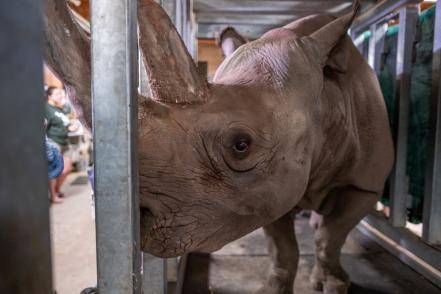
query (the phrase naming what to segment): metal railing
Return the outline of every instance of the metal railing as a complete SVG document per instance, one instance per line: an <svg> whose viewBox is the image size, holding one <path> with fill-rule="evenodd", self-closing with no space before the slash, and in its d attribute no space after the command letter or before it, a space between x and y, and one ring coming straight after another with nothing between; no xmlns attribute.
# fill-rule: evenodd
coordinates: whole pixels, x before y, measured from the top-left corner
<svg viewBox="0 0 441 294"><path fill-rule="evenodd" d="M137 14L137 0L95 0L91 2L92 64L92 80L95 156L95 184L97 237L98 291L103 294L110 293L167 293L166 260L142 254L140 250L137 156L137 84L146 84L145 74L138 81ZM43 65L42 2L26 0L12 3L3 1L0 5L0 34L9 41L0 43L2 62L0 73L0 118L4 140L0 141L0 153L3 160L0 172L0 223L2 235L0 293L53 293L52 282L47 169L44 146L43 118L44 108L42 71ZM173 19L179 14L182 20L180 32L189 48L195 48L195 28L191 0L163 0L161 4L166 5ZM182 272L176 275L178 294L182 281Z"/></svg>
<svg viewBox="0 0 441 294"><path fill-rule="evenodd" d="M97 218L98 286L99 293L167 293L167 263L175 267L171 271L179 272L179 261L172 262L146 254L141 254L139 247L139 216L136 137L137 131L137 105L136 96L138 83L140 92L149 95L147 77L138 55L136 27L136 0L116 0L111 3L103 0L94 0L91 5L92 25L92 52L94 116L94 126L96 162L95 167L95 187ZM195 27L191 0L157 0L166 10L174 22L190 52L195 52ZM175 293L179 293L182 285L178 277L183 275L177 273L174 283L177 283Z"/></svg>
<svg viewBox="0 0 441 294"><path fill-rule="evenodd" d="M359 49L363 49L360 41L365 30L370 30L368 62L379 75L381 64L381 57L384 49L385 23L391 16L398 16L399 22L395 75L395 92L394 99L397 106L397 114L395 118L396 129L394 133L395 153L395 164L389 180L390 188L390 215L388 220L384 215L377 213L367 216L359 227L364 232L372 237L392 253L437 285L441 286L441 234L441 102L440 74L441 66L441 5L437 5L435 19L431 90L429 149L425 185L422 239L406 229L407 215L408 181L406 172L407 166L407 152L410 105L411 78L412 60L418 16L418 6L414 3L419 1L383 1L379 6L363 15L356 21L351 29L351 35L359 44Z"/></svg>

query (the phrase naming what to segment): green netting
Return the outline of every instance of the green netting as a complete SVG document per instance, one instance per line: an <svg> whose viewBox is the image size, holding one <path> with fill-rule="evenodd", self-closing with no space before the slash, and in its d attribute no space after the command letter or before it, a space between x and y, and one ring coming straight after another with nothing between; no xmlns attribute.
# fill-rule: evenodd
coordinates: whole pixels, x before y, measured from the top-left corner
<svg viewBox="0 0 441 294"><path fill-rule="evenodd" d="M421 13L418 22L417 32L411 75L411 94L408 136L407 171L409 179L409 192L412 201L408 204L410 222L421 222L424 192L424 187L425 167L427 156L428 132L429 110L429 101L431 82L431 70L435 12L435 6ZM396 131L395 120L397 109L394 100L394 90L397 47L398 26L393 26L388 29L385 39L384 53L382 57L382 67L379 76L380 85L383 93L389 116L392 132ZM382 200L386 205L388 202L388 196L386 192Z"/></svg>

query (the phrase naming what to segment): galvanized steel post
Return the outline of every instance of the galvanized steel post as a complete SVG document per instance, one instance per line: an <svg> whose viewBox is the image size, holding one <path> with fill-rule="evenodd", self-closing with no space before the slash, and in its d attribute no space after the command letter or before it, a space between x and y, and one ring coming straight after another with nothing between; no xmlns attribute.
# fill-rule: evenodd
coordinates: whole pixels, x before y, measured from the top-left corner
<svg viewBox="0 0 441 294"><path fill-rule="evenodd" d="M391 176L391 209L390 220L393 226L403 226L406 224L407 216L408 184L406 169L407 165L407 144L409 119L411 71L413 46L415 38L418 15L418 9L415 5L402 8L399 15L400 23L398 38L396 72L395 101L397 106L396 125L396 130L394 135L395 147L395 164Z"/></svg>
<svg viewBox="0 0 441 294"><path fill-rule="evenodd" d="M189 16L188 15L189 25L188 23L189 29L189 33L188 37L189 41L189 46L188 44L189 51L194 60L197 61L198 55L198 45L197 38L198 24L197 24L195 15L194 10L194 0L188 0L188 4L189 8L188 10Z"/></svg>
<svg viewBox="0 0 441 294"><path fill-rule="evenodd" d="M0 293L26 294L31 293L52 293L51 258L49 219L49 208L47 162L44 146L44 109L45 101L43 93L43 57L42 48L43 44L42 1L25 0L23 1L0 1L0 35L2 39L0 46L1 65L0 70L0 124L2 128L2 136L0 142L0 161L2 165L0 172L0 261Z"/></svg>
<svg viewBox="0 0 441 294"><path fill-rule="evenodd" d="M176 25L176 0L161 0L161 5L167 13L171 19L174 24Z"/></svg>
<svg viewBox="0 0 441 294"><path fill-rule="evenodd" d="M137 54L136 13L136 0L115 0L110 2L105 0L91 0L92 34L92 73L93 117L95 152L95 182L97 233L98 283L99 293L141 293L141 261L139 241L139 221L137 151Z"/></svg>
<svg viewBox="0 0 441 294"><path fill-rule="evenodd" d="M368 60L369 64L374 70L378 75L381 70L381 59L384 49L384 41L387 30L387 23L379 24L377 23L370 26L371 36L369 40Z"/></svg>
<svg viewBox="0 0 441 294"><path fill-rule="evenodd" d="M175 0L175 16L174 23L177 30L179 34L183 37L183 0Z"/></svg>
<svg viewBox="0 0 441 294"><path fill-rule="evenodd" d="M430 244L441 244L441 86L440 88L441 80L441 5L437 2L436 9L433 49L432 74L432 81L429 130L429 151L427 161L427 170L425 182L425 193L423 219L423 239Z"/></svg>

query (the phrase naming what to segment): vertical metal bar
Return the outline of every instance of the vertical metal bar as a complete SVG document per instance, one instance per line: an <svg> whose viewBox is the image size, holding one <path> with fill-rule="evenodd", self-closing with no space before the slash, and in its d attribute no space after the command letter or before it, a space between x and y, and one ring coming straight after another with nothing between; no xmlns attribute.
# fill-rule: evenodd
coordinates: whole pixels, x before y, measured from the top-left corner
<svg viewBox="0 0 441 294"><path fill-rule="evenodd" d="M390 220L393 226L405 226L407 218L407 212L408 184L406 172L407 160L407 145L409 116L411 72L412 60L412 53L415 37L418 14L418 10L416 6L409 6L401 9L399 16L400 24L398 36L395 95L395 100L397 107L396 123L397 129L394 136L396 151L394 168L391 175L391 209Z"/></svg>
<svg viewBox="0 0 441 294"><path fill-rule="evenodd" d="M197 34L198 26L195 15L194 10L194 0L188 0L189 4L189 49L190 53L195 61L197 61L198 55L198 49Z"/></svg>
<svg viewBox="0 0 441 294"><path fill-rule="evenodd" d="M432 79L431 100L430 111L429 134L429 150L427 162L427 170L425 184L425 192L423 218L423 239L430 244L441 244L441 90L440 86L441 82L441 5L436 4L436 14L434 32L432 72Z"/></svg>
<svg viewBox="0 0 441 294"><path fill-rule="evenodd" d="M168 289L167 288L167 260L165 259L155 257L146 253L143 253L143 294L166 294Z"/></svg>
<svg viewBox="0 0 441 294"><path fill-rule="evenodd" d="M41 14L42 8L41 1L27 0L23 1L0 1L0 34L3 38L0 44L1 65L0 70L0 124L2 128L0 143L0 161L2 165L0 169L0 261L0 293L51 293L52 289L48 186L47 167L44 145L44 115L42 45L43 47L42 21Z"/></svg>
<svg viewBox="0 0 441 294"><path fill-rule="evenodd" d="M176 11L175 25L178 32L181 36L182 38L183 34L183 29L182 31L183 25L183 8L182 4L183 0L175 0L176 2L175 9L176 9L175 13Z"/></svg>
<svg viewBox="0 0 441 294"><path fill-rule="evenodd" d="M375 56L377 52L376 51L376 36L377 26L378 25L374 24L370 26L370 30L371 34L369 41L368 58L368 63L375 71Z"/></svg>
<svg viewBox="0 0 441 294"><path fill-rule="evenodd" d="M369 39L369 43L368 60L369 64L374 70L378 75L381 70L381 58L384 51L384 41L387 30L387 23L382 24L374 24L370 27L371 29L371 38Z"/></svg>
<svg viewBox="0 0 441 294"><path fill-rule="evenodd" d="M98 283L99 293L141 293L140 280L141 262L139 239L139 216L136 142L137 136L137 57L136 0L95 0L91 2L92 24L92 69L93 117L95 150L95 182L97 233Z"/></svg>
<svg viewBox="0 0 441 294"><path fill-rule="evenodd" d="M188 6L189 0L183 0L181 1L182 9L182 33L181 35L184 42L188 50L189 46L189 18L188 20L189 15Z"/></svg>
<svg viewBox="0 0 441 294"><path fill-rule="evenodd" d="M167 13L175 25L176 25L176 0L161 0L161 5Z"/></svg>

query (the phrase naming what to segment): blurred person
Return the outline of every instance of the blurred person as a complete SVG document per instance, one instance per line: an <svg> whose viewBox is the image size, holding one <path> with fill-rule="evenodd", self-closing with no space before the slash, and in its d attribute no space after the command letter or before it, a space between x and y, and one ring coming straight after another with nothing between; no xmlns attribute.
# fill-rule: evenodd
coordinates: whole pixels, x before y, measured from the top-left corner
<svg viewBox="0 0 441 294"><path fill-rule="evenodd" d="M64 163L63 156L55 145L51 143L46 138L46 154L48 162L48 175L49 183L55 182L57 177L58 177L62 174L64 167ZM61 203L63 202L62 198L57 195L51 191L51 203Z"/></svg>
<svg viewBox="0 0 441 294"><path fill-rule="evenodd" d="M69 131L75 131L75 127L70 124L70 120L67 112L63 109L64 95L64 90L56 87L48 87L46 91L47 100L45 116L47 123L46 133L50 143L54 145L63 156L64 166L63 170L60 176L49 180L49 185L51 197L51 201L55 203L60 203L64 194L60 192L61 187L67 176L72 170L72 161L66 152L68 151L68 135Z"/></svg>

